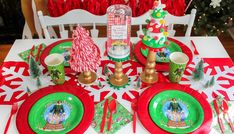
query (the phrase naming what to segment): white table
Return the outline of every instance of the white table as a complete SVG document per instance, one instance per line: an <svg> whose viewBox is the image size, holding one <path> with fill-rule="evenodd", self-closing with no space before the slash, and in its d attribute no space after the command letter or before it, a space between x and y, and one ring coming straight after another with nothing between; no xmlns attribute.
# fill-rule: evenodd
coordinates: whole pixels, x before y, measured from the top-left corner
<svg viewBox="0 0 234 134"><path fill-rule="evenodd" d="M190 42L190 40L193 40L199 52L201 57L206 58L229 58L229 56L221 43L217 37L191 37L190 39L183 37L176 37L176 39L180 41L185 43L188 47L192 49L191 44L185 42ZM31 49L30 48L34 45L38 45L36 44L44 43L48 45L58 40L59 39L38 39L30 40L32 39L28 40L16 40L13 45L11 49L5 59L5 61L22 61L22 60L17 54L25 50ZM0 105L0 113L1 117L0 124L0 133L3 133L7 120L10 114L11 109L11 105ZM102 54L103 54L105 48L105 44L106 38L94 38L95 43L99 46L100 49ZM18 132L16 127L15 116L14 116L8 131L9 134L17 134ZM130 123L117 132L118 134L129 133L133 133L132 130L132 123ZM137 124L137 131L136 131L138 134L149 133L142 125L138 119ZM131 112L131 106L130 102L124 101L120 102L123 106ZM91 127L89 127L87 131L84 133L89 134L96 134L96 131ZM138 38L131 38L132 42L135 43L140 39ZM20 104L22 103L21 101Z"/></svg>

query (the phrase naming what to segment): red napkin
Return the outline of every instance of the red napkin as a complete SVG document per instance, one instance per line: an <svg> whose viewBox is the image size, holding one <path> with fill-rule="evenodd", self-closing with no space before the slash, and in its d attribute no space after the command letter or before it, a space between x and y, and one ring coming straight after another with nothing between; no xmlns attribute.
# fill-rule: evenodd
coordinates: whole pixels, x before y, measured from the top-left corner
<svg viewBox="0 0 234 134"><path fill-rule="evenodd" d="M49 12L50 16L55 17L59 16L58 15L56 8L56 6L54 2L54 0L48 0L47 3L47 8Z"/></svg>
<svg viewBox="0 0 234 134"><path fill-rule="evenodd" d="M139 0L137 8L138 14L137 12L137 16L141 16L142 15L147 11L149 10L147 3L149 2L146 3L145 0Z"/></svg>
<svg viewBox="0 0 234 134"><path fill-rule="evenodd" d="M106 14L106 11L109 5L108 0L100 0L100 2L99 2L101 6L100 7L100 15L102 15Z"/></svg>
<svg viewBox="0 0 234 134"><path fill-rule="evenodd" d="M97 0L90 0L87 5L87 11L89 11L89 12L94 14L96 12L95 9L95 3L93 3Z"/></svg>
<svg viewBox="0 0 234 134"><path fill-rule="evenodd" d="M83 0L82 7L83 9L89 11L88 8L88 2L89 4L90 0Z"/></svg>
<svg viewBox="0 0 234 134"><path fill-rule="evenodd" d="M165 10L166 10L171 14L177 16L182 16L184 15L185 5L185 0L175 0L177 1L173 0L165 0L161 2L166 5Z"/></svg>
<svg viewBox="0 0 234 134"><path fill-rule="evenodd" d="M60 16L64 14L64 0L57 0L57 7L58 15Z"/></svg>
<svg viewBox="0 0 234 134"><path fill-rule="evenodd" d="M135 0L129 0L127 4L129 5L130 8L131 6L132 12L132 16L135 17L136 17L137 13L136 14L137 8L137 1Z"/></svg>
<svg viewBox="0 0 234 134"><path fill-rule="evenodd" d="M82 9L82 1L80 0L72 0L72 9Z"/></svg>
<svg viewBox="0 0 234 134"><path fill-rule="evenodd" d="M66 0L65 4L64 5L64 13L68 12L68 11L72 10L72 3L73 5L72 0Z"/></svg>
<svg viewBox="0 0 234 134"><path fill-rule="evenodd" d="M174 10L173 15L178 16L183 16L184 15L185 5L185 0L176 0L178 1L173 1L173 8Z"/></svg>
<svg viewBox="0 0 234 134"><path fill-rule="evenodd" d="M119 4L126 4L124 0L111 0L110 3L110 5Z"/></svg>

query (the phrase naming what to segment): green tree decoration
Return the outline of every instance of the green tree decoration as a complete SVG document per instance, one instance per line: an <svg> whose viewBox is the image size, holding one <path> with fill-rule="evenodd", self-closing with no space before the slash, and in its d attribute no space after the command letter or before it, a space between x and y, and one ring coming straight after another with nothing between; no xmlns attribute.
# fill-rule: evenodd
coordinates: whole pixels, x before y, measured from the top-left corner
<svg viewBox="0 0 234 134"><path fill-rule="evenodd" d="M136 83L137 88L140 88L141 86L141 81L140 77L138 77L137 84Z"/></svg>
<svg viewBox="0 0 234 134"><path fill-rule="evenodd" d="M204 77L204 71L203 64L203 60L202 60L196 65L195 69L193 73L193 79L198 81L203 79Z"/></svg>
<svg viewBox="0 0 234 134"><path fill-rule="evenodd" d="M210 81L208 80L205 85L205 88L208 88L209 86Z"/></svg>
<svg viewBox="0 0 234 134"><path fill-rule="evenodd" d="M229 27L233 27L234 21L234 0L223 0L219 1L215 0L193 0L186 13L190 14L191 10L194 8L197 10L196 17L193 28L195 34L198 35L205 35L211 36L218 35L222 33L226 32ZM188 3L192 0L186 0L186 3ZM215 1L219 3L214 5L214 3Z"/></svg>
<svg viewBox="0 0 234 134"><path fill-rule="evenodd" d="M110 72L108 68L107 64L105 64L104 69L104 75L107 75L105 76L109 75Z"/></svg>
<svg viewBox="0 0 234 134"><path fill-rule="evenodd" d="M30 75L33 79L37 79L37 86L40 87L41 85L40 77L41 73L41 72L40 68L38 64L32 56L30 56L29 65Z"/></svg>
<svg viewBox="0 0 234 134"><path fill-rule="evenodd" d="M29 88L28 86L27 89L26 89L28 94L31 94L32 93L30 89Z"/></svg>
<svg viewBox="0 0 234 134"><path fill-rule="evenodd" d="M98 87L101 88L102 88L102 85L100 81L99 80Z"/></svg>
<svg viewBox="0 0 234 134"><path fill-rule="evenodd" d="M213 86L215 83L215 81L214 76L213 76L210 81L209 86Z"/></svg>
<svg viewBox="0 0 234 134"><path fill-rule="evenodd" d="M205 88L212 87L215 83L215 79L213 75L212 78L206 82L205 87Z"/></svg>

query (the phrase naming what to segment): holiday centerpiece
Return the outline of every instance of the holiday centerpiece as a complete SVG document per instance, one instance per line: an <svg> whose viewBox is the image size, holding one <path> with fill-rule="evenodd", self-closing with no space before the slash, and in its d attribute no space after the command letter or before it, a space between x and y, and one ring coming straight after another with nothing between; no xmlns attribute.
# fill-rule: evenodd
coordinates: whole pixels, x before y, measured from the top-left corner
<svg viewBox="0 0 234 134"><path fill-rule="evenodd" d="M72 48L70 52L71 56L69 61L71 69L72 69L77 72L81 72L81 73L78 77L79 82L86 84L89 84L95 81L97 77L95 71L99 66L100 64L100 51L93 41L89 35L89 32L84 28L78 25L74 31L73 32L73 39Z"/></svg>
<svg viewBox="0 0 234 134"><path fill-rule="evenodd" d="M169 43L167 40L168 33L167 31L167 27L165 24L164 16L168 13L162 9L165 8L165 5L161 4L161 1L155 1L154 4L153 10L149 12L151 12L151 19L148 19L146 20L147 24L147 29L148 30L144 29L144 34L142 37L143 50L144 49L148 49L148 53L146 66L144 72L143 71L140 75L141 79L144 83L151 84L152 84L158 81L158 77L157 73L155 69L156 62L156 52L161 50L166 47Z"/></svg>
<svg viewBox="0 0 234 134"><path fill-rule="evenodd" d="M108 29L107 34L108 32L107 48L107 52L109 59L115 62L115 70L114 74L110 75L108 79L109 83L113 86L118 88L119 87L123 87L127 84L128 84L129 79L128 79L127 75L123 74L122 63L123 62L128 60L130 56L130 44L131 24L131 17L132 13L130 7L123 5L118 4L108 7L107 11L108 21Z"/></svg>

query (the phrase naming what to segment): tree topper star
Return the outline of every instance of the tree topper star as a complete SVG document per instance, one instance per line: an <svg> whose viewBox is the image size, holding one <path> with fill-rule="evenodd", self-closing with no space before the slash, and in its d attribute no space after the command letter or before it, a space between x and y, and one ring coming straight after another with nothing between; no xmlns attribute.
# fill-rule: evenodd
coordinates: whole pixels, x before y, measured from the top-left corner
<svg viewBox="0 0 234 134"><path fill-rule="evenodd" d="M213 8L220 7L220 2L223 0L211 0L210 6L213 6Z"/></svg>

